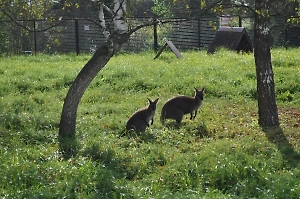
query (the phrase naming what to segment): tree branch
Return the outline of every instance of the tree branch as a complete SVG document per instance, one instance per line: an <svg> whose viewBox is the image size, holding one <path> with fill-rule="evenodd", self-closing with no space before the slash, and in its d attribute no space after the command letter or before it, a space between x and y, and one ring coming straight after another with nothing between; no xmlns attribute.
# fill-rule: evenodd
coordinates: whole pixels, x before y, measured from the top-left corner
<svg viewBox="0 0 300 199"><path fill-rule="evenodd" d="M104 7L104 2L100 2L98 6L99 6L98 10L99 9L98 13L99 11L99 16L100 26L104 35L106 39L108 39L110 35L110 33L107 29L106 27L106 23L103 9Z"/></svg>
<svg viewBox="0 0 300 199"><path fill-rule="evenodd" d="M18 22L22 20L17 20L13 18L10 14L3 9L0 10L12 21L19 26L26 30L30 32L43 32L53 28L62 24L68 21L70 21L74 20L74 18L64 18L62 21L62 18L58 18L57 20L54 21L60 21L56 23L55 24L43 29L37 30L33 30L26 26L25 27L22 23ZM75 19L81 20L85 20L93 22L94 24L101 28L101 25L96 21L92 19L88 18L77 18ZM23 20L26 21L43 21L41 20Z"/></svg>
<svg viewBox="0 0 300 199"><path fill-rule="evenodd" d="M150 22L139 25L134 28L130 29L128 32L129 36L130 35L139 30L145 27L150 26L157 24L172 23L176 23L189 21L197 19L202 16L206 14L208 12L219 3L220 3L224 0L219 0L204 9L202 11L197 17L193 17L182 19L173 19L161 20L157 20Z"/></svg>
<svg viewBox="0 0 300 199"><path fill-rule="evenodd" d="M6 10L1 9L4 14L12 21L19 26L26 30L30 32L41 32L46 31L50 29L66 22L68 20L60 21L60 22L41 30L33 30L26 26L25 26L17 20L14 19L10 14L5 11ZM28 21L38 21L36 20L25 20Z"/></svg>

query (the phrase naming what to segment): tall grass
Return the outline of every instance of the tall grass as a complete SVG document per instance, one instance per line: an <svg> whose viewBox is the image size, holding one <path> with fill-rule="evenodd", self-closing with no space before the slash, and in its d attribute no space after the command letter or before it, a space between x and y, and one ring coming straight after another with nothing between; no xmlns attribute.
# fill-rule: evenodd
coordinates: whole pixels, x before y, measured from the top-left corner
<svg viewBox="0 0 300 199"><path fill-rule="evenodd" d="M83 96L78 110L76 140L78 149L76 156L66 160L59 152L58 127L63 101L73 80L91 55L48 55L1 57L0 64L0 156L2 164L0 164L0 197L5 198L300 198L300 171L299 160L300 144L299 140L300 92L299 82L300 70L299 49L272 49L272 60L275 77L277 101L281 126L280 130L265 132L257 124L256 78L253 54L240 54L222 50L210 56L203 51L182 52L184 59L178 59L170 52L163 52L158 59L153 60L155 54L148 52L137 54L121 54L113 57L105 68L101 70ZM165 101L172 96L183 95L193 95L193 87L206 88L206 94L201 108L195 120L191 121L187 116L179 129L174 127L174 122L170 121L164 127L159 121L160 111ZM154 99L160 97L154 124L142 135L128 134L124 131L126 120L137 109L147 105L147 98Z"/></svg>

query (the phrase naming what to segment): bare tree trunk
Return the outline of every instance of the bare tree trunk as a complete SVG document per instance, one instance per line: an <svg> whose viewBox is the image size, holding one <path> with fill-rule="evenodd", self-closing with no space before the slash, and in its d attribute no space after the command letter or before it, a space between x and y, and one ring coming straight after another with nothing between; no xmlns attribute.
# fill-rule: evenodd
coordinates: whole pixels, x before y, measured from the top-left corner
<svg viewBox="0 0 300 199"><path fill-rule="evenodd" d="M256 8L255 19L254 36L255 40L254 42L255 50L254 54L255 58L256 70L257 82L258 104L258 111L259 117L258 121L261 126L266 127L279 126L278 112L276 102L274 80L274 75L272 70L271 57L269 42L269 36L270 32L268 26L268 22L270 18L269 10L271 1L269 0L256 0L255 3Z"/></svg>
<svg viewBox="0 0 300 199"><path fill-rule="evenodd" d="M100 47L95 53L92 57L83 68L78 75L71 86L65 99L63 108L61 118L59 129L59 137L67 137L74 138L75 136L76 118L78 106L81 99L85 91L91 82L101 69L105 66L112 56L114 51L113 50L108 43Z"/></svg>
<svg viewBox="0 0 300 199"><path fill-rule="evenodd" d="M113 55L120 50L122 44L128 41L130 34L126 33L122 34L112 34L109 39L106 43L96 50L95 54L92 57L82 69L72 84L65 99L61 116L60 124L59 129L59 138L75 138L76 119L78 106L81 99L85 91L95 77L98 73L108 62Z"/></svg>

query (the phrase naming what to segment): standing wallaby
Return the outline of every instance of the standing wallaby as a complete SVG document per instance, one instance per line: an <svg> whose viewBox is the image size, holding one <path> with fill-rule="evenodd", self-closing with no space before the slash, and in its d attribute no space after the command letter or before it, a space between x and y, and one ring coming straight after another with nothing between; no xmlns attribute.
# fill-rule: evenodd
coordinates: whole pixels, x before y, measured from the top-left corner
<svg viewBox="0 0 300 199"><path fill-rule="evenodd" d="M201 89L203 90L198 90L197 88L193 88L195 89L195 95L194 97L184 96L179 96L169 99L164 105L162 109L161 116L161 122L164 123L165 119L174 119L178 125L180 125L183 117L183 115L190 113L190 118L191 120L195 118L196 117L198 108L201 106L204 96L204 88Z"/></svg>
<svg viewBox="0 0 300 199"><path fill-rule="evenodd" d="M156 106L158 102L159 98L158 98L154 101L150 101L152 100L148 99L149 103L149 106L145 108L141 109L137 111L131 116L127 122L126 127L127 130L132 130L136 132L144 132L149 125L150 120L152 125L154 121L154 117L156 109Z"/></svg>

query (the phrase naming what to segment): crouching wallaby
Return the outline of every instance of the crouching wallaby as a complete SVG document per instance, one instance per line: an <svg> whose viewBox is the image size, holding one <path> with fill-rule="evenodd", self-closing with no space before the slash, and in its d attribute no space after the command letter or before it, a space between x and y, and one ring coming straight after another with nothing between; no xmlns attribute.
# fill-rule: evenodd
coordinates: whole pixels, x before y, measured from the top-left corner
<svg viewBox="0 0 300 199"><path fill-rule="evenodd" d="M158 102L159 98L158 98L154 101L150 101L152 100L148 99L149 103L149 106L145 108L141 109L137 111L131 116L127 122L126 127L127 130L132 130L136 132L143 132L145 131L148 126L149 128L150 120L152 125L154 121L154 117L156 109L156 106Z"/></svg>
<svg viewBox="0 0 300 199"><path fill-rule="evenodd" d="M199 89L195 88L195 95L194 97L184 96L179 96L169 99L164 105L162 109L161 116L161 122L164 123L165 119L172 119L176 120L178 127L181 123L183 116L183 115L191 113L190 114L190 119L192 120L196 117L198 109L201 105L204 97L204 88L201 89L203 90L197 90Z"/></svg>

